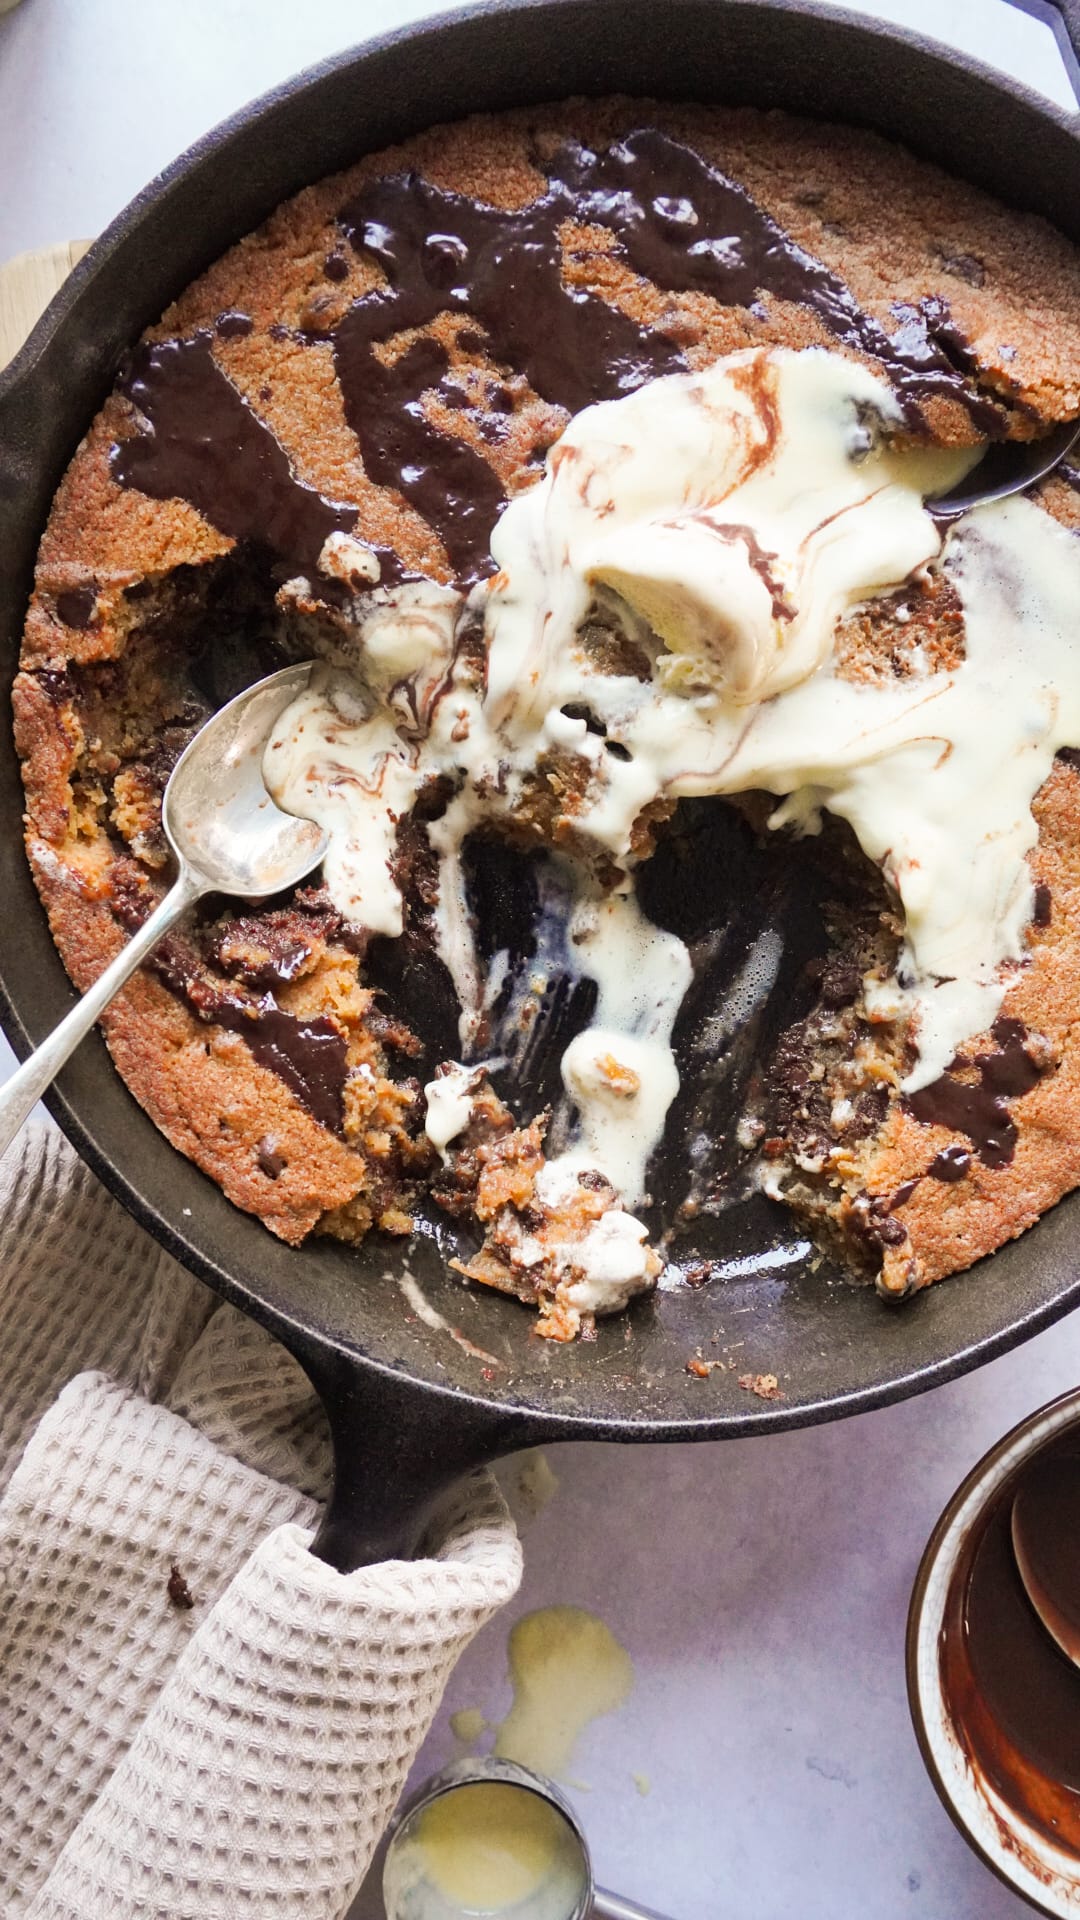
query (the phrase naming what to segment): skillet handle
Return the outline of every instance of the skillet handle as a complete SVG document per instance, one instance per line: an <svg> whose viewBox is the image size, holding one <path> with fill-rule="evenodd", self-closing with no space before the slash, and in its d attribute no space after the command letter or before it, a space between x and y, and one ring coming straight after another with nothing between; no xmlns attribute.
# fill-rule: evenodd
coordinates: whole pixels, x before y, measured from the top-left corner
<svg viewBox="0 0 1080 1920"><path fill-rule="evenodd" d="M346 1355L322 1352L298 1354L322 1399L331 1428L334 1473L332 1493L311 1551L343 1573L388 1559L413 1557L436 1502L453 1484L473 1470L536 1440L527 1415L476 1403L447 1392L431 1390L372 1363L357 1367Z"/></svg>
<svg viewBox="0 0 1080 1920"><path fill-rule="evenodd" d="M1009 4L1042 20L1051 28L1058 45L1069 79L1080 106L1080 0L1009 0Z"/></svg>

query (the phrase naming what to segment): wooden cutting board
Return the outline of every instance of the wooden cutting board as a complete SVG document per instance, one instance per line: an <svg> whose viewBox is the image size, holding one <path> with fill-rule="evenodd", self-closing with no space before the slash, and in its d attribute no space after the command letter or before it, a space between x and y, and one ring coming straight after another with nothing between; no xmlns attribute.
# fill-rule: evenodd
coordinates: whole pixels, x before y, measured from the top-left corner
<svg viewBox="0 0 1080 1920"><path fill-rule="evenodd" d="M18 255L0 267L0 368L13 357L52 298L72 269L89 248L90 241L71 241Z"/></svg>

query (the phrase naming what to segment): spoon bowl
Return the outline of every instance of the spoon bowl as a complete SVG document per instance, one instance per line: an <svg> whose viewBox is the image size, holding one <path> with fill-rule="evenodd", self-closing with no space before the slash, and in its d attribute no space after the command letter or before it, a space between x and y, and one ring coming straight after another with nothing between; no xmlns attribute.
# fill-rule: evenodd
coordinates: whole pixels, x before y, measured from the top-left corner
<svg viewBox="0 0 1080 1920"><path fill-rule="evenodd" d="M978 506L1025 491L1052 472L1080 442L1080 422L1074 419L1060 424L1049 433L1031 441L1008 441L991 444L976 464L960 482L945 493L928 499L927 507L936 520L951 520Z"/></svg>
<svg viewBox="0 0 1080 1920"><path fill-rule="evenodd" d="M163 829L178 860L205 878L208 888L250 901L266 898L298 882L323 858L328 836L317 824L282 812L268 793L262 775L263 754L274 723L309 682L311 661L291 665L255 684L217 712L191 741L174 768L165 791L162 810Z"/></svg>
<svg viewBox="0 0 1080 1920"><path fill-rule="evenodd" d="M1027 1597L1040 1621L1065 1657L1080 1667L1080 1457L1053 1457L1040 1461L1036 1458L1025 1471L1013 1500L1010 1521L1013 1554Z"/></svg>

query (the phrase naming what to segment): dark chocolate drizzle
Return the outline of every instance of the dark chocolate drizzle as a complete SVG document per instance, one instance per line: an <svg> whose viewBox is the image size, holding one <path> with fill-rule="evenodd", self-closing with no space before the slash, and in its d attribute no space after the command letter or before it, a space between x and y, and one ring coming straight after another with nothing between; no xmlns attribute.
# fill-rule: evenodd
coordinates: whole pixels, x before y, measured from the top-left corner
<svg viewBox="0 0 1080 1920"><path fill-rule="evenodd" d="M217 992L205 1013L201 1007L193 1009L202 1017L243 1036L257 1062L271 1069L307 1108L317 1123L340 1136L343 1132L343 1092L347 1071L347 1039L326 1016L298 1018L281 1009L269 993L253 1003L235 995Z"/></svg>
<svg viewBox="0 0 1080 1920"><path fill-rule="evenodd" d="M682 350L659 328L645 328L597 296L564 284L561 230L567 222L604 225L616 233L632 267L667 290L704 292L729 305L752 306L762 292L809 306L840 342L878 359L891 377L909 425L923 424L922 401L943 396L960 401L983 432L1000 433L1002 413L994 403L981 399L938 341L950 328L941 302L906 311L895 339L863 311L843 282L794 243L747 194L688 148L655 131L645 129L600 154L570 146L553 161L548 193L522 209L500 210L439 188L412 173L370 181L338 217L349 239L379 260L390 285L357 301L335 331L335 355L347 416L360 442L368 473L381 485L396 486L439 533L454 567L465 581L488 569L489 535L502 503L502 488L482 456L436 429L423 413L420 396L426 387L454 405L447 348L430 338L414 342L389 370L374 354L375 345L450 311L482 324L492 358L521 372L538 395L573 412L597 400L618 397L656 376L686 368ZM471 326L462 345L473 351L483 338Z"/></svg>
<svg viewBox="0 0 1080 1920"><path fill-rule="evenodd" d="M178 941L165 940L146 964L198 1019L242 1036L257 1062L273 1071L322 1126L340 1136L343 1132L343 1094L347 1071L347 1041L338 1027L325 1016L294 1016L280 1007L270 991L253 998L208 979Z"/></svg>
<svg viewBox="0 0 1080 1920"><path fill-rule="evenodd" d="M939 298L902 310L894 335L862 310L843 281L794 242L743 189L678 141L646 128L600 153L570 145L554 158L547 192L524 208L505 211L438 187L412 173L369 181L338 216L344 235L381 264L389 285L360 297L331 331L297 337L332 341L345 411L372 481L401 494L437 534L460 585L491 571L490 535L504 501L503 483L480 451L427 417L425 395L474 418L478 431L498 438L499 423L475 407L451 369L449 348L422 331L394 356L395 339L448 313L470 318L458 338L463 351L482 351L525 378L535 393L572 412L687 366L680 346L660 328L643 326L603 298L564 282L562 232L567 223L601 225L614 232L630 266L670 292L696 292L760 313L761 295L806 305L841 344L873 357L890 377L909 426L921 427L925 401L945 397L961 404L983 433L1001 435L1003 412L968 379L970 355ZM355 509L324 499L294 475L281 445L214 361L210 332L139 348L121 384L146 423L112 452L113 477L158 498L182 497L231 538L259 543L309 573L329 532L355 526ZM249 316L232 310L219 316L216 329L227 338L250 330ZM379 549L383 585L406 577L388 553ZM326 275L340 280L349 263L335 250L323 261ZM500 406L512 411L514 395L502 387Z"/></svg>
<svg viewBox="0 0 1080 1920"><path fill-rule="evenodd" d="M210 977L196 952L181 935L170 935L159 944L145 964L169 991L184 1003L198 1020L224 1028L244 1038L257 1062L275 1072L318 1123L340 1136L344 1131L343 1093L348 1072L347 1041L338 1027L325 1016L295 1016L280 1007L270 991L253 997ZM142 924L154 902L140 889L126 888L121 880L114 886L113 909L118 919L132 931Z"/></svg>
<svg viewBox="0 0 1080 1920"><path fill-rule="evenodd" d="M718 523L709 520L709 530L732 542L739 541L745 546L749 565L763 583L770 595L773 619L789 621L795 618L795 610L785 598L783 587L773 571L773 565L779 561L779 555L762 548L753 529L749 525Z"/></svg>
<svg viewBox="0 0 1080 1920"><path fill-rule="evenodd" d="M359 440L367 474L376 484L399 491L439 535L454 573L462 585L491 572L490 536L504 500L502 483L490 464L467 443L443 432L426 417L420 395L432 389L447 399L449 356L439 341L422 334L389 365L375 355L372 346L385 335L380 314L366 304L386 298L375 294L356 304L342 320L335 338L335 357L347 421Z"/></svg>
<svg viewBox="0 0 1080 1920"><path fill-rule="evenodd" d="M353 531L357 509L328 500L296 476L279 441L228 378L213 356L211 333L203 331L186 340L174 339L137 347L119 385L146 422L111 451L111 471L117 482L159 499L183 498L224 535L264 546L291 567L313 571L326 538L335 531Z"/></svg>
<svg viewBox="0 0 1080 1920"><path fill-rule="evenodd" d="M891 378L910 426L923 424L922 402L941 396L959 402L984 433L1000 435L1002 414L993 403L976 394L955 361L966 347L939 298L897 311L900 329L891 337L877 320L864 312L843 280L802 248L741 188L687 147L656 130L639 130L600 155L575 146L555 161L554 176L571 193L573 218L615 230L633 268L671 291L700 291L730 306L753 307L761 294L807 306L838 341L879 361Z"/></svg>
<svg viewBox="0 0 1080 1920"><path fill-rule="evenodd" d="M922 1124L937 1125L968 1136L973 1150L988 1168L1000 1168L1012 1162L1017 1140L1017 1129L1006 1102L1030 1091L1044 1070L1025 1049L1026 1029L1020 1021L1001 1016L991 1030L999 1051L976 1056L973 1063L980 1077L973 1083L962 1081L949 1071L927 1086L907 1096L907 1108ZM947 1162L948 1170L943 1172L939 1165L953 1149L945 1149L929 1170L935 1178L948 1180L960 1177L953 1169L955 1162ZM969 1063L960 1059L954 1065Z"/></svg>

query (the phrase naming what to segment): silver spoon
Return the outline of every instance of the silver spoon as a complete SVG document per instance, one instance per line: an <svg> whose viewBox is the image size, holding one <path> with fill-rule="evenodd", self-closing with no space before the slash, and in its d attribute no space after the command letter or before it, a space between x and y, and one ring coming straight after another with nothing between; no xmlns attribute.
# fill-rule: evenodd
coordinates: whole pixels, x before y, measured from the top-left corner
<svg viewBox="0 0 1080 1920"><path fill-rule="evenodd" d="M428 1780L402 1807L391 1828L383 1866L382 1887L386 1920L662 1920L662 1916L595 1885L586 1837L571 1805L549 1778L515 1762L491 1756L452 1764ZM429 1815L438 1802L440 1818L434 1831ZM512 1878L503 1882L505 1899L498 1890L499 1879L508 1871Z"/></svg>
<svg viewBox="0 0 1080 1920"><path fill-rule="evenodd" d="M964 478L946 493L930 497L926 504L936 519L952 519L979 505L1025 491L1056 468L1080 440L1080 420L1070 420L1056 427L1048 434L1032 441L1012 441L993 443Z"/></svg>
<svg viewBox="0 0 1080 1920"><path fill-rule="evenodd" d="M315 823L287 815L274 804L263 782L262 758L269 735L278 717L308 683L311 661L284 668L245 691L214 715L189 744L173 769L163 799L161 822L180 869L173 887L133 937L50 1035L0 1089L0 1155L4 1154L29 1112L118 991L165 934L200 897L218 891L254 903L297 883L322 860L328 837Z"/></svg>
<svg viewBox="0 0 1080 1920"><path fill-rule="evenodd" d="M1011 1538L1016 1565L1033 1610L1063 1654L1075 1665L1080 1665L1080 1458L1054 1457L1034 1462L1025 1470L1011 1509Z"/></svg>

